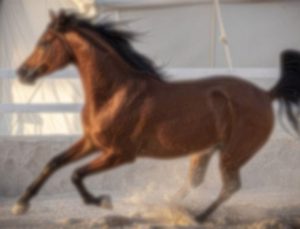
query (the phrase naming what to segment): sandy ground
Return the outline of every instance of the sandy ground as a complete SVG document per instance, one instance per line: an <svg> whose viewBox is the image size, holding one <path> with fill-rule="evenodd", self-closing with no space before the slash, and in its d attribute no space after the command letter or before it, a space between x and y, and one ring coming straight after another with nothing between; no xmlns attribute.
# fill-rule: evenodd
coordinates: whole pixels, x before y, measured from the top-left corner
<svg viewBox="0 0 300 229"><path fill-rule="evenodd" d="M97 207L87 206L83 204L78 196L74 193L57 196L44 196L36 198L32 203L31 209L26 215L20 216L15 216L11 214L10 209L14 202L14 199L0 199L0 229L26 229L41 228L45 229L68 228L131 228L148 229L173 228L188 229L192 228L207 229L222 229L226 228L241 229L295 229L300 228L300 199L292 204L285 205L285 201L289 202L288 197L270 193L243 193L239 194L221 208L208 220L202 224L198 224L193 220L193 216L207 205L212 198L209 194L205 194L206 199L205 203L195 201L195 194L183 201L177 202L166 200L167 198L154 195L148 195L147 190L145 192L133 193L127 196L113 195L114 209L109 211Z"/></svg>
<svg viewBox="0 0 300 229"><path fill-rule="evenodd" d="M290 138L274 138L242 171L242 189L229 201L218 210L211 218L201 225L197 224L193 219L195 215L201 213L216 196L221 187L217 156L212 159L204 184L192 191L186 199L182 200L170 201L170 197L175 193L185 180L188 169L188 158L167 161L142 159L132 164L92 177L85 181L89 190L96 194L111 194L114 206L112 211L105 210L98 207L87 206L83 204L70 181L70 175L79 164L73 165L54 175L45 186L37 198L32 201L30 211L25 215L16 217L9 211L19 195L40 171L49 158L71 143L72 139L58 138L54 139L1 139L0 170L0 229L19 229L96 228L147 228L158 229L162 228L201 229L295 229L300 228L300 195L299 164L300 156L299 151L300 143ZM86 164L83 160L80 164Z"/></svg>

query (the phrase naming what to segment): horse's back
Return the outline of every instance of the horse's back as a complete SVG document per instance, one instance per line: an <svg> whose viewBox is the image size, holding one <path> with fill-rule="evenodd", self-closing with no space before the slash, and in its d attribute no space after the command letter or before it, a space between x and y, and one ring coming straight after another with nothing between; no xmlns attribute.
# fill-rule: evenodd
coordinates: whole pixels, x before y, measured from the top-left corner
<svg viewBox="0 0 300 229"><path fill-rule="evenodd" d="M210 110L213 105L211 100L219 100L215 97L221 97L233 106L236 107L234 112L238 115L247 117L248 116L257 116L259 115L268 117L272 116L272 100L268 92L245 80L235 77L225 76L216 77L201 79L199 80L168 83L158 92L159 96L158 100L170 109L173 105L175 110L180 111L182 110L186 112L198 106L204 113L206 109ZM215 105L221 105L220 103Z"/></svg>

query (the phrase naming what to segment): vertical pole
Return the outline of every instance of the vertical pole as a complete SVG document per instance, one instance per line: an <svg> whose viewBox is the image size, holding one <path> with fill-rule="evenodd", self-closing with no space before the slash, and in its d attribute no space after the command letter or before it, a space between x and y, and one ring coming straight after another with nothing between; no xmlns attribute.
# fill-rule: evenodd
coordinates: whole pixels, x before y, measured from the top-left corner
<svg viewBox="0 0 300 229"><path fill-rule="evenodd" d="M228 66L231 71L233 67L233 66L231 54L228 41L227 36L224 25L221 12L220 4L219 0L214 0L214 3L217 16L220 32L220 40L223 45L225 53L226 61Z"/></svg>
<svg viewBox="0 0 300 229"><path fill-rule="evenodd" d="M210 48L209 59L210 63L209 63L211 68L214 68L216 65L216 8L214 6L214 0L212 0L211 9L211 23L210 44Z"/></svg>

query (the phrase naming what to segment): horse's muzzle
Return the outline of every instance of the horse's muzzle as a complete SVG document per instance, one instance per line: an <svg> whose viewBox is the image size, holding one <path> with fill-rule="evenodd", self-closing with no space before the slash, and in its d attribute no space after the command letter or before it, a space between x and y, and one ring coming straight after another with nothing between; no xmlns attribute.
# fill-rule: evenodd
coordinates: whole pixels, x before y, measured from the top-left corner
<svg viewBox="0 0 300 229"><path fill-rule="evenodd" d="M28 84L34 84L35 82L35 81L40 74L45 71L45 67L44 66L40 66L40 67L33 69L26 67L20 67L17 71L18 77L19 75L19 81L20 79L21 83Z"/></svg>

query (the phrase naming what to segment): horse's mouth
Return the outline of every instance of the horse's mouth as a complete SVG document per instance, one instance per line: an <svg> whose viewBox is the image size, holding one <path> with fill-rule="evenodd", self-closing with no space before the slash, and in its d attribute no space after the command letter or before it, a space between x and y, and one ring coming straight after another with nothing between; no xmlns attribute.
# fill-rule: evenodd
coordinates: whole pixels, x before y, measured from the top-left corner
<svg viewBox="0 0 300 229"><path fill-rule="evenodd" d="M31 85L33 85L35 83L36 79L37 78L33 76L35 75L27 75L25 76L20 76L19 79L22 84Z"/></svg>
<svg viewBox="0 0 300 229"><path fill-rule="evenodd" d="M45 73L46 67L44 66L40 66L40 67L33 69L24 69L20 68L17 72L19 76L19 79L21 83L29 85L33 85L38 77L43 74L44 71Z"/></svg>
<svg viewBox="0 0 300 229"><path fill-rule="evenodd" d="M29 75L24 75L19 77L19 79L22 84L33 85L35 83L36 79L35 75L33 74L27 74Z"/></svg>

